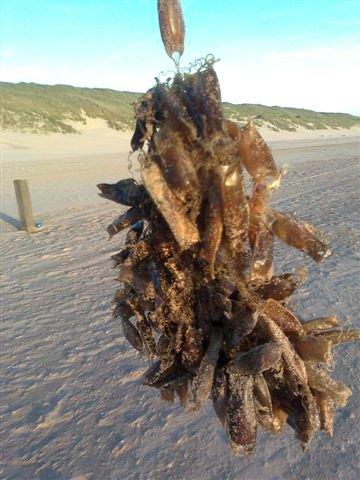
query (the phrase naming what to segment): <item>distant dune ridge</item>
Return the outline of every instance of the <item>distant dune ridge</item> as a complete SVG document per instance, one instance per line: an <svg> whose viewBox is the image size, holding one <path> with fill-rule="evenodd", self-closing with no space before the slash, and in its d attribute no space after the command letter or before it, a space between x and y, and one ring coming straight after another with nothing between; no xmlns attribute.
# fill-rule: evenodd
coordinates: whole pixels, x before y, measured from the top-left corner
<svg viewBox="0 0 360 480"><path fill-rule="evenodd" d="M16 83L0 82L2 94L1 124L3 129L21 132L42 133L81 133L80 124L86 125L89 119L98 118L104 120L111 129L125 131L133 128L134 122L133 104L140 97L142 93L129 92L98 88L83 88L64 85L43 85L32 83ZM246 104L235 105L224 101L225 116L244 124L249 116L254 116L257 125L275 131L296 131L300 129L312 130L333 129L349 129L355 127L360 127L360 117L343 113L322 113L304 109Z"/></svg>

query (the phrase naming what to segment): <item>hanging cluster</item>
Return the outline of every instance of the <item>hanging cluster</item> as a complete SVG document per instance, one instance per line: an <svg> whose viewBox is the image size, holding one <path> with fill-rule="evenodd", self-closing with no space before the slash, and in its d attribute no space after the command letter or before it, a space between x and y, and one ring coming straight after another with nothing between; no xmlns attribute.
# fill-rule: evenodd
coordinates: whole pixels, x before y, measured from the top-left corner
<svg viewBox="0 0 360 480"><path fill-rule="evenodd" d="M236 453L250 453L255 446L257 426L275 433L280 432L286 422L294 429L299 439L305 446L319 427L332 436L335 407L345 405L351 392L347 386L331 379L326 368L332 358L332 347L340 342L360 339L357 331L341 331L336 317L320 318L306 322L299 319L289 308L289 298L302 280L302 274L287 273L273 276L273 245L274 237L306 253L318 263L331 253L311 226L297 221L269 207L269 192L279 183L280 175L269 148L256 129L252 120L243 128L223 117L219 83L212 62L207 62L195 73L175 75L171 83L157 85L146 93L135 106L136 126L131 145L134 151L140 150L142 184L128 178L113 185L98 184L102 196L130 208L108 227L110 237L128 228L124 248L112 258L122 287L116 291L114 316L121 320L124 334L133 347L147 355L151 363L143 378L144 384L157 389L165 400L173 401L176 394L185 408L197 410L210 397L216 414L226 429L231 446ZM182 49L175 42L166 49L171 54ZM164 29L163 39L171 37L171 29ZM251 188L246 188L244 174L251 179ZM159 10L165 22L167 11Z"/></svg>

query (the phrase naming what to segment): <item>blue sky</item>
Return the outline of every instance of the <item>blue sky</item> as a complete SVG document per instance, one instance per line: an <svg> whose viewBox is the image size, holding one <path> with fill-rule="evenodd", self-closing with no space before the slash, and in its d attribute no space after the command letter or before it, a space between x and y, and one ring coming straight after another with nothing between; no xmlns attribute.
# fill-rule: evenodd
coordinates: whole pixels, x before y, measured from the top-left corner
<svg viewBox="0 0 360 480"><path fill-rule="evenodd" d="M185 53L181 62L184 67L189 61L211 53L222 60L216 66L221 82L224 100L240 103L253 103L310 108L323 111L343 111L360 114L360 98L358 86L360 80L360 0L182 0L186 29ZM93 87L106 87L122 90L143 91L150 87L158 73L172 68L172 62L166 55L161 42L157 21L156 0L1 0L0 41L1 79L8 81L30 81L53 84L59 83Z"/></svg>

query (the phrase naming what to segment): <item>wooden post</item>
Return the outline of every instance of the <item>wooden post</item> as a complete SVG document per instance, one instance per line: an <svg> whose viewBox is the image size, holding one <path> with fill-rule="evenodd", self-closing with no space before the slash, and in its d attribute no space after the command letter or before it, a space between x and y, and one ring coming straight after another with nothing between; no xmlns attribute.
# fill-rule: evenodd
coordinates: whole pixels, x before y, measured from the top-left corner
<svg viewBox="0 0 360 480"><path fill-rule="evenodd" d="M24 230L28 233L34 233L36 230L33 214L29 188L27 180L14 180L14 184L19 214L21 225L22 230Z"/></svg>

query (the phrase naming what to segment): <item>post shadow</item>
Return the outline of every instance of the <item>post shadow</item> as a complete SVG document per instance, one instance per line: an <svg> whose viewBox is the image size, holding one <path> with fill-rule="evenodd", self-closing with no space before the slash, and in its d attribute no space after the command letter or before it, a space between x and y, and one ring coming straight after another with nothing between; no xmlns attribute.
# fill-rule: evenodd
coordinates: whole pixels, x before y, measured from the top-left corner
<svg viewBox="0 0 360 480"><path fill-rule="evenodd" d="M17 219L3 212L0 212L0 219L4 221L17 229L17 230L21 230L21 222Z"/></svg>

